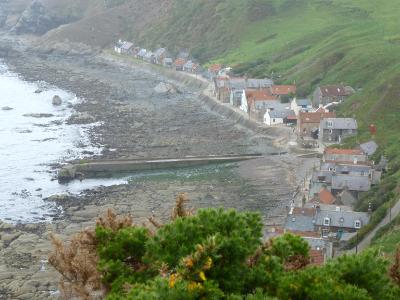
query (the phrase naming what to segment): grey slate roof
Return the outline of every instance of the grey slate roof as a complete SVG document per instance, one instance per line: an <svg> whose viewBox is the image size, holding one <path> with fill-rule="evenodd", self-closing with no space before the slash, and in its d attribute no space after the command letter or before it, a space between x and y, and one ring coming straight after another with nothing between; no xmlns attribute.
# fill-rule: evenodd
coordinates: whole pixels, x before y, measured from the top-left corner
<svg viewBox="0 0 400 300"><path fill-rule="evenodd" d="M328 210L321 210L317 211L316 218L316 226L323 226L325 218L330 218L330 227L340 227L356 229L355 226L355 221L361 221L361 226L367 225L369 221L369 217L368 213L362 212L337 211L336 211Z"/></svg>
<svg viewBox="0 0 400 300"><path fill-rule="evenodd" d="M315 219L311 216L304 215L300 215L296 214L297 215L288 215L285 225L285 229L293 231L314 231L314 222L312 221Z"/></svg>
<svg viewBox="0 0 400 300"><path fill-rule="evenodd" d="M127 51L133 47L133 43L129 42L123 42L121 46L121 50L122 49Z"/></svg>
<svg viewBox="0 0 400 300"><path fill-rule="evenodd" d="M268 113L271 118L281 118L283 119L288 117L289 116L294 116L295 114L293 110L285 109L281 110L273 110L268 112Z"/></svg>
<svg viewBox="0 0 400 300"><path fill-rule="evenodd" d="M242 90L246 89L246 82L244 78L233 78L229 79L229 88L235 90Z"/></svg>
<svg viewBox="0 0 400 300"><path fill-rule="evenodd" d="M316 208L317 205L321 210L323 210L334 211L339 205L322 204L320 203L317 204L316 202L308 202L303 206L306 208ZM340 207L341 211L345 211L352 212L353 210L350 206L340 205Z"/></svg>
<svg viewBox="0 0 400 300"><path fill-rule="evenodd" d="M360 173L364 173L367 177L372 168L371 166L365 165L344 164L340 164L332 162L322 162L321 165L320 170L325 171L329 171L330 169L334 169L336 174L340 174L344 172L357 173L362 174ZM332 171L331 171L329 172L334 172Z"/></svg>
<svg viewBox="0 0 400 300"><path fill-rule="evenodd" d="M261 79L256 79L250 78L244 81L246 81L246 87L251 89L252 88L258 89L263 88L267 88L273 85L274 84L273 80L267 78Z"/></svg>
<svg viewBox="0 0 400 300"><path fill-rule="evenodd" d="M369 156L373 155L377 150L378 148L378 146L375 141L370 141L365 143L364 143L360 145L361 150L366 154Z"/></svg>
<svg viewBox="0 0 400 300"><path fill-rule="evenodd" d="M269 109L277 111L285 110L289 110L285 107L287 107L287 104L284 104L282 103L278 100L269 100L271 101L266 101L264 102L266 110L267 109Z"/></svg>
<svg viewBox="0 0 400 300"><path fill-rule="evenodd" d="M322 182L327 184L331 184L332 182L332 172L328 171L314 171L312 177L312 182ZM320 177L325 177L325 179L321 181L319 178Z"/></svg>
<svg viewBox="0 0 400 300"><path fill-rule="evenodd" d="M247 79L243 78L231 78L229 81L229 85L230 89L257 89L268 88L272 86L273 85L273 81L272 80L267 78L263 79L255 79L251 78Z"/></svg>
<svg viewBox="0 0 400 300"><path fill-rule="evenodd" d="M345 175L339 174L341 175L336 175L332 176L332 189L342 190L347 188L348 190L353 191L365 192L370 190L371 186L371 180L367 176Z"/></svg>
<svg viewBox="0 0 400 300"><path fill-rule="evenodd" d="M329 247L329 245L330 241L326 239L319 237L320 238L312 237L303 237L304 240L307 241L307 242L311 248L312 249L325 249Z"/></svg>
<svg viewBox="0 0 400 300"><path fill-rule="evenodd" d="M357 122L355 119L351 118L328 118L321 120L320 125L321 129L339 129L354 130L358 128ZM328 126L328 122L332 122L332 126Z"/></svg>

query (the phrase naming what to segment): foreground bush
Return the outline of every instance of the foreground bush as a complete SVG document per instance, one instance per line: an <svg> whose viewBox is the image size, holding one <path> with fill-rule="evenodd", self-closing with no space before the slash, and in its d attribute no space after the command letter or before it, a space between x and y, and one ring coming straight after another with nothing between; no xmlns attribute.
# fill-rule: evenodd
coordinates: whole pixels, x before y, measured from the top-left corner
<svg viewBox="0 0 400 300"><path fill-rule="evenodd" d="M309 248L307 243L299 237L287 234L264 243L262 241L262 224L260 215L253 213L240 213L233 210L213 209L199 210L195 215L184 209L184 197L180 195L170 223L162 225L151 218L152 227L135 225L131 218L117 216L111 211L97 221L95 230L87 230L74 237L68 245L64 245L54 237L55 249L49 259L52 265L62 274L61 283L63 294L66 298L78 297L84 299L183 299L377 299L400 299L398 275L400 271L398 262L389 270L394 280L389 275L388 262L376 252L368 251L356 256L344 256L321 267L309 266Z"/></svg>

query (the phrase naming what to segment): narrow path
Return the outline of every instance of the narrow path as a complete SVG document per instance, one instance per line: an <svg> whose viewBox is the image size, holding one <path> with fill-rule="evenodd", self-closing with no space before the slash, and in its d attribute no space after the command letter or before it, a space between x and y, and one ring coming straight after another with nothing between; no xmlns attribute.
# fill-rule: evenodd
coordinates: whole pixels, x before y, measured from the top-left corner
<svg viewBox="0 0 400 300"><path fill-rule="evenodd" d="M364 250L365 249L370 245L373 238L378 230L389 223L390 223L390 217L389 210L388 212L384 219L369 233L365 236L363 240L358 243L357 251L359 252ZM398 202L392 207L391 217L392 221L400 212L400 201L396 201ZM356 247L352 248L346 252L350 254L356 252Z"/></svg>

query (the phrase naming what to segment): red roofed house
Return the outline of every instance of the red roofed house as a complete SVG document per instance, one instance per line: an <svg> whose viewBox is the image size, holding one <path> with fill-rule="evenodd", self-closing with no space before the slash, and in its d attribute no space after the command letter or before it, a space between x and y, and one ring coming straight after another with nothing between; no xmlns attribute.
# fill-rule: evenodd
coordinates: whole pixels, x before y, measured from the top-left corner
<svg viewBox="0 0 400 300"><path fill-rule="evenodd" d="M317 202L321 204L331 205L335 204L336 200L336 199L332 194L327 188L322 188L318 194L313 200L315 202Z"/></svg>
<svg viewBox="0 0 400 300"><path fill-rule="evenodd" d="M348 162L356 164L359 162L367 162L368 159L366 154L360 149L346 149L330 148L326 148L324 152L323 159L325 161L329 161Z"/></svg>
<svg viewBox="0 0 400 300"><path fill-rule="evenodd" d="M183 71L183 68L186 63L186 60L182 58L179 58L175 60L174 64L176 71Z"/></svg>
<svg viewBox="0 0 400 300"><path fill-rule="evenodd" d="M293 96L297 93L296 92L297 89L295 85L274 85L270 87L271 93L271 94L277 97L288 96Z"/></svg>
<svg viewBox="0 0 400 300"><path fill-rule="evenodd" d="M222 69L222 65L220 64L214 64L210 66L208 70L210 74L214 76L218 75L219 71Z"/></svg>
<svg viewBox="0 0 400 300"><path fill-rule="evenodd" d="M255 118L262 118L264 114L258 115L264 112L268 109L281 105L280 101L274 96L270 94L269 89L262 89L260 90L243 90L240 109L250 114L256 114Z"/></svg>
<svg viewBox="0 0 400 300"><path fill-rule="evenodd" d="M353 90L349 87L346 87L342 85L328 85L324 86L320 86L315 90L313 99L314 105L318 106L321 105L325 106L326 105L333 102L343 102L350 94L351 96L351 90Z"/></svg>

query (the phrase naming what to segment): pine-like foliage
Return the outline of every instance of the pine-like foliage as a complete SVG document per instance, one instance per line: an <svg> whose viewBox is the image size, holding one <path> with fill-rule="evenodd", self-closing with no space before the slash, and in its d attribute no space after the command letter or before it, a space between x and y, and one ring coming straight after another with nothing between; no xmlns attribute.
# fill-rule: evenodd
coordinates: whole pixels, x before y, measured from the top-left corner
<svg viewBox="0 0 400 300"><path fill-rule="evenodd" d="M233 300L286 299L399 299L398 274L400 253L389 272L386 259L376 252L367 251L357 256L344 256L321 267L309 267L309 245L301 238L288 233L264 243L262 241L262 222L259 214L220 209L202 209L196 212L186 209L187 197L179 194L169 223L163 224L155 220L154 216L149 220L151 225L135 225L130 217L118 217L114 212L109 211L97 221L95 230L86 230L72 238L70 243L65 245L53 238L55 249L50 258L50 262L61 274L61 285L65 298L98 299L96 298L149 300L224 299Z"/></svg>

